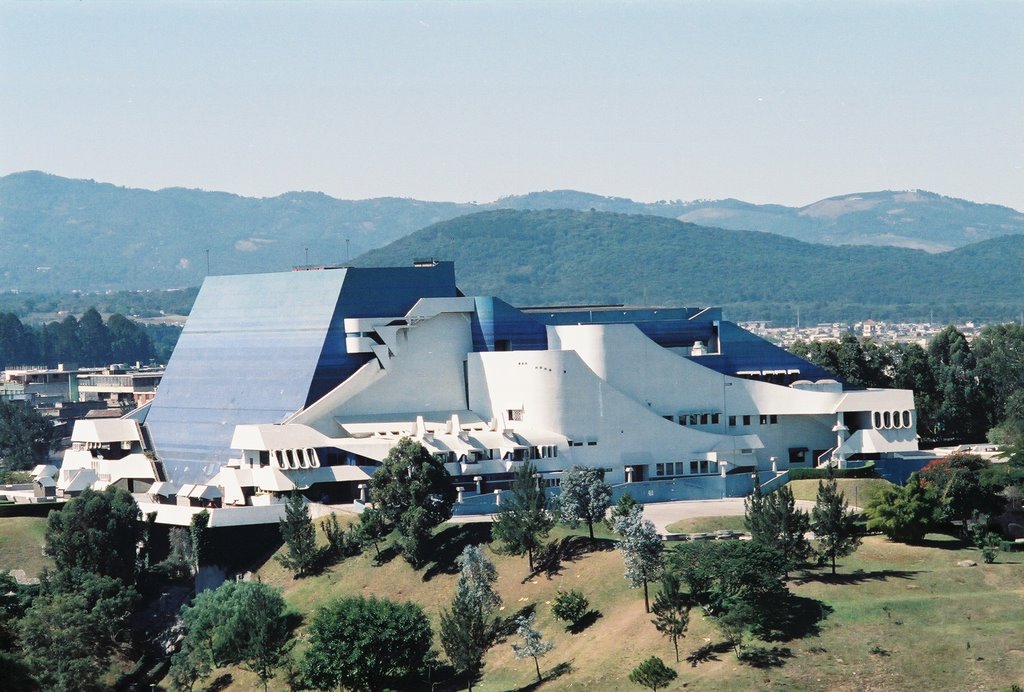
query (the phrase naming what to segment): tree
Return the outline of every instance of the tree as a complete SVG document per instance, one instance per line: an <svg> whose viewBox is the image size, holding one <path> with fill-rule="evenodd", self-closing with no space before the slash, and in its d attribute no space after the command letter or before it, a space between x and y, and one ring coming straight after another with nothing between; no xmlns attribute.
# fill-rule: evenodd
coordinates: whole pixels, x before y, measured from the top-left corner
<svg viewBox="0 0 1024 692"><path fill-rule="evenodd" d="M492 536L503 543L503 551L512 555L527 555L530 571L534 571L534 553L541 545L555 523L547 509L547 496L536 475L536 467L531 461L525 461L516 470L510 491L502 495L500 507L492 527Z"/></svg>
<svg viewBox="0 0 1024 692"><path fill-rule="evenodd" d="M818 542L818 551L820 556L831 561L832 574L836 574L836 558L851 554L860 544L860 539L855 530L852 518L847 511L848 505L844 495L838 488L835 477L830 477L820 483L811 516L811 527Z"/></svg>
<svg viewBox="0 0 1024 692"><path fill-rule="evenodd" d="M479 602L467 589L458 589L450 610L442 612L440 622L440 639L445 653L457 673L467 677L467 687L471 690L483 667L483 659L490 644L490 634Z"/></svg>
<svg viewBox="0 0 1024 692"><path fill-rule="evenodd" d="M183 608L182 618L187 630L186 638L191 640L183 645L185 652L190 647L208 653L212 665L217 667L232 664L240 665L258 676L266 690L270 679L274 677L274 670L282 664L290 651L291 637L286 606L280 590L259 582L239 582L229 581L214 590L201 592L196 598L192 606Z"/></svg>
<svg viewBox="0 0 1024 692"><path fill-rule="evenodd" d="M498 577L496 569L493 563L485 554L482 545L467 545L457 560L460 567L460 573L457 585L458 591L465 591L470 599L477 604L482 616L486 616L495 608L501 605L502 599L493 587Z"/></svg>
<svg viewBox="0 0 1024 692"><path fill-rule="evenodd" d="M197 639L186 636L180 643L178 651L172 655L168 672L174 690L192 690L195 683L209 675L212 669L209 652L199 647Z"/></svg>
<svg viewBox="0 0 1024 692"><path fill-rule="evenodd" d="M990 463L976 454L954 453L948 457L931 462L922 469L920 476L923 482L935 489L942 507L942 521L959 522L963 536L967 534L969 520L977 513L987 514L997 511L1000 505L993 488L987 487L983 481L984 474Z"/></svg>
<svg viewBox="0 0 1024 692"><path fill-rule="evenodd" d="M884 533L890 540L907 543L915 543L921 540L938 519L939 511L939 501L933 490L921 482L917 474L913 474L904 486L891 485L884 488L867 504L866 511L868 516L867 529Z"/></svg>
<svg viewBox="0 0 1024 692"><path fill-rule="evenodd" d="M294 489L285 507L285 517L279 521L279 530L287 548L286 554L277 556L276 559L287 569L291 570L298 579L313 572L321 559L321 552L316 545L316 534L305 498Z"/></svg>
<svg viewBox="0 0 1024 692"><path fill-rule="evenodd" d="M661 590L655 599L652 609L655 617L652 621L658 631L663 635L669 637L675 651L676 662L679 662L678 640L684 637L688 624L689 605L686 595L680 591L680 579L670 571L666 571L663 575L661 581Z"/></svg>
<svg viewBox="0 0 1024 692"><path fill-rule="evenodd" d="M135 362L148 363L156 358L156 353L152 340L143 328L119 313L114 313L107 320L106 325L110 340L109 350L112 362L119 363L130 363Z"/></svg>
<svg viewBox="0 0 1024 692"><path fill-rule="evenodd" d="M336 599L317 611L308 629L309 645L301 664L306 682L318 689L345 688L365 690L406 689L415 687L427 663L432 641L432 633L428 620L419 606L410 602L400 604L384 599L360 597Z"/></svg>
<svg viewBox="0 0 1024 692"><path fill-rule="evenodd" d="M386 537L389 532L382 513L376 509L367 507L359 514L359 521L353 529L355 540L364 548L371 544L375 550L375 562L380 563L380 554L379 543Z"/></svg>
<svg viewBox="0 0 1024 692"><path fill-rule="evenodd" d="M521 659L532 657L535 663L538 682L542 681L539 665L539 658L544 656L554 648L554 643L544 641L541 632L534 627L536 614L532 611L528 617L521 616L517 617L517 635L521 638L521 643L512 645L515 657Z"/></svg>
<svg viewBox="0 0 1024 692"><path fill-rule="evenodd" d="M648 583L660 577L664 568L663 543L653 523L642 518L642 506L636 505L627 516L618 518L613 529L622 536L617 548L622 552L625 565L625 576L632 588L644 587L645 612L650 613Z"/></svg>
<svg viewBox="0 0 1024 692"><path fill-rule="evenodd" d="M32 329L24 325L14 313L0 313L0 369L16 365L38 362L40 358L37 339Z"/></svg>
<svg viewBox="0 0 1024 692"><path fill-rule="evenodd" d="M642 506L627 492L622 494L610 512L609 525L613 527L618 519L629 516L634 507Z"/></svg>
<svg viewBox="0 0 1024 692"><path fill-rule="evenodd" d="M98 311L93 307L89 307L78 321L77 330L78 346L81 356L81 364L89 366L109 365L111 361L111 335Z"/></svg>
<svg viewBox="0 0 1024 692"><path fill-rule="evenodd" d="M552 606L552 613L555 618L568 623L567 629L576 627L589 611L589 602L585 595L580 591L574 589L566 592L559 590Z"/></svg>
<svg viewBox="0 0 1024 692"><path fill-rule="evenodd" d="M716 615L734 608L741 603L749 603L759 607L781 599L787 591L783 580L785 562L780 553L771 547L751 541L691 542L677 545L672 551L669 559L671 568L689 587L690 597L710 615Z"/></svg>
<svg viewBox="0 0 1024 692"><path fill-rule="evenodd" d="M432 455L420 444L408 438L403 438L389 452L370 480L371 496L376 508L381 511L387 521L395 526L399 534L399 545L406 560L415 568L422 566L426 559L426 545L433 528L451 517L455 495L450 476L442 463Z"/></svg>
<svg viewBox="0 0 1024 692"><path fill-rule="evenodd" d="M45 552L53 559L58 570L77 570L120 579L130 584L135 582L138 548L142 534L141 512L131 494L116 486L108 486L103 492L87 489L78 497L71 500L60 510L49 513L45 535Z"/></svg>
<svg viewBox="0 0 1024 692"><path fill-rule="evenodd" d="M935 436L940 441L956 444L983 439L986 429L986 418L984 402L976 370L976 358L965 336L954 327L950 326L932 338L928 346L929 361L932 371L936 374L938 402L935 421Z"/></svg>
<svg viewBox="0 0 1024 692"><path fill-rule="evenodd" d="M189 531L192 565L193 571L197 574L207 551L208 543L208 534L209 512L205 509L193 515L190 520Z"/></svg>
<svg viewBox="0 0 1024 692"><path fill-rule="evenodd" d="M587 523L590 538L594 539L593 524L602 520L611 502L611 486L604 480L602 471L593 467L574 466L562 477L560 494L557 507L560 520L568 524L575 529L581 520Z"/></svg>
<svg viewBox="0 0 1024 692"><path fill-rule="evenodd" d="M114 577L86 572L76 566L43 575L41 590L19 623L19 637L24 661L42 687L47 690L68 691L101 689L99 679L107 667L109 659L118 643L127 639L129 630L128 621L138 599L135 589Z"/></svg>
<svg viewBox="0 0 1024 692"><path fill-rule="evenodd" d="M450 610L442 613L440 635L442 646L457 672L466 675L470 689L482 669L484 656L491 643L491 636L488 617L492 610L501 604L501 598L493 588L498 575L494 565L485 555L481 546L467 545L457 560L460 567L460 573L456 588L456 594Z"/></svg>
<svg viewBox="0 0 1024 692"><path fill-rule="evenodd" d="M660 658L653 656L644 661L632 671L629 676L630 681L650 689L655 692L660 688L666 687L679 676L676 671L666 666Z"/></svg>
<svg viewBox="0 0 1024 692"><path fill-rule="evenodd" d="M58 429L54 427L51 421L39 413L26 402L0 400L0 470L20 470L29 469L36 465L45 463L49 454L56 446L60 437Z"/></svg>
<svg viewBox="0 0 1024 692"><path fill-rule="evenodd" d="M753 541L769 546L780 552L787 564L786 573L807 560L813 551L806 535L810 523L807 513L797 508L791 488L787 485L766 496L761 493L759 486L755 483L754 493L745 502L745 524L750 532Z"/></svg>

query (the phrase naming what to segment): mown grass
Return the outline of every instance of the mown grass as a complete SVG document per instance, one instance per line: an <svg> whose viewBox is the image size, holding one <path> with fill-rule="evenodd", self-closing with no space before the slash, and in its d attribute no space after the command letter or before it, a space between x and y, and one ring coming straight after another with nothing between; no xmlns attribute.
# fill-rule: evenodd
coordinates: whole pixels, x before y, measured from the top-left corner
<svg viewBox="0 0 1024 692"><path fill-rule="evenodd" d="M42 554L47 517L6 517L0 519L0 570L23 569L29 577L37 576L44 568L53 566L52 561Z"/></svg>
<svg viewBox="0 0 1024 692"><path fill-rule="evenodd" d="M712 532L720 530L746 531L742 514L737 516L719 516L697 517L685 519L669 524L666 528L669 533L689 533Z"/></svg>
<svg viewBox="0 0 1024 692"><path fill-rule="evenodd" d="M526 559L488 552L499 570L498 590L505 602L499 616L509 617L527 607L536 607L538 627L556 648L541 661L545 689L634 689L628 673L649 655L657 655L680 674L672 689L750 690L1005 689L1024 680L1024 642L1020 636L1024 613L1024 555L1001 554L995 565L984 565L977 550L948 537L930 535L922 547L893 544L878 536L867 537L857 552L841 561L836 579L821 570L794 573L788 586L821 630L815 635L783 642L749 644L789 647L794 655L777 668L757 669L739 663L729 650L715 655L716 659L693 667L684 661L676 665L669 641L657 633L643 607L642 591L628 588L620 555L609 540L588 541L584 528L574 531L558 526L550 538L588 548L553 573L529 577ZM272 559L256 572L264 582L282 587L288 604L308 620L323 603L340 596L362 594L419 602L435 626L453 594L456 577L452 556L467 542L488 542L489 524L444 525L439 532L435 554L440 560L414 572L398 555L375 567L371 553L350 558L314 577L296 580ZM483 679L474 688L484 692L536 689L532 660L516 661L509 642L498 643L488 654ZM559 589L581 589L600 616L581 632L573 635L551 616L550 604ZM682 654L723 639L712 620L693 608L686 637L680 644ZM255 680L242 670L230 670L233 682L224 689L249 690ZM964 558L980 563L972 568L956 566ZM273 680L270 689L285 689L283 680ZM300 634L299 655L305 646Z"/></svg>
<svg viewBox="0 0 1024 692"><path fill-rule="evenodd" d="M866 479L837 479L837 486L844 494L850 506L865 507L871 498L883 488L892 485L889 481L877 478L870 478ZM790 481L789 485L792 490L795 499L815 502L819 485L821 481L816 479Z"/></svg>

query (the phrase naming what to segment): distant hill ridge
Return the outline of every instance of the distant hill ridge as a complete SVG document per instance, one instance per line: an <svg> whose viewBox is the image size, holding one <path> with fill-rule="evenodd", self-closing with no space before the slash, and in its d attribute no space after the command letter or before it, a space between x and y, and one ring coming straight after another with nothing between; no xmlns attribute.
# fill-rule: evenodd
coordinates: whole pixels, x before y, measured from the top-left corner
<svg viewBox="0 0 1024 692"><path fill-rule="evenodd" d="M835 197L798 209L776 205L754 205L736 200L646 203L567 190L546 191L507 197L483 205L398 198L339 200L318 192L290 192L273 198L248 198L228 193L174 188L155 191L127 188L86 180L74 180L39 172L23 172L0 177L0 290L45 291L147 289L198 285L207 273L223 274L286 270L296 264L340 264L424 227L478 211L501 209L572 209L648 215L693 222L721 228L766 231L811 242L831 244L876 244L944 250L996 237L1024 233L1024 214L1005 207L978 204L924 192L879 192Z"/></svg>
<svg viewBox="0 0 1024 692"><path fill-rule="evenodd" d="M764 319L791 322L799 308L806 322L840 320L852 315L882 319L934 319L940 322L963 318L990 321L1015 319L1024 307L1024 235L999 237L941 254L901 248L817 245L768 233L709 228L672 219L601 212L500 210L474 214L435 224L358 258L356 264L368 266L402 265L422 256L454 259L459 287L468 294L497 295L516 305L590 302L659 305L724 305L730 319Z"/></svg>

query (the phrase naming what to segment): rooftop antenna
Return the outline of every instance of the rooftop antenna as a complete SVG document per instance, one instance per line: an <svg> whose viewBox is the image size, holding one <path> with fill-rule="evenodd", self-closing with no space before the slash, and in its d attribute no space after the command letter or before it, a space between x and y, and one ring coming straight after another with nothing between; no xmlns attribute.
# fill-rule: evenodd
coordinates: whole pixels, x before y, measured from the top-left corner
<svg viewBox="0 0 1024 692"><path fill-rule="evenodd" d="M350 239L346 238L346 262L347 264L350 260Z"/></svg>
<svg viewBox="0 0 1024 692"><path fill-rule="evenodd" d="M210 252L208 248L205 250L206 260L206 274L209 275L210 273Z"/></svg>

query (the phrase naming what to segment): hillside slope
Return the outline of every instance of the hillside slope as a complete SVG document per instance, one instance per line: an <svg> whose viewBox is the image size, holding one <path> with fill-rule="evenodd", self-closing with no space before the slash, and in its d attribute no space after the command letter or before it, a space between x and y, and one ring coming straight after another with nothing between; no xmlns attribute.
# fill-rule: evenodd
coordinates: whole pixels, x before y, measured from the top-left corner
<svg viewBox="0 0 1024 692"><path fill-rule="evenodd" d="M403 265L423 256L455 260L459 287L468 294L495 294L514 304L595 303L723 305L732 319L790 319L798 306L807 321L833 319L838 314L946 320L964 316L983 320L1012 319L1018 315L1024 293L1024 236L1005 236L939 255L902 248L839 247L811 244L772 234L708 228L665 218L593 212L503 210L465 216L428 227L357 259L357 264L369 266Z"/></svg>

